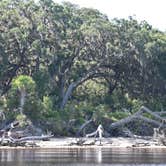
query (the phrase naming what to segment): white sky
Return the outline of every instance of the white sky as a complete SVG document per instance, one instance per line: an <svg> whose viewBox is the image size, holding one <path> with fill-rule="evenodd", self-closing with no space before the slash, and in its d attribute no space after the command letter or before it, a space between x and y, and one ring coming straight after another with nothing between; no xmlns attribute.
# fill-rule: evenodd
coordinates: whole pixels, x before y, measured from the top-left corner
<svg viewBox="0 0 166 166"><path fill-rule="evenodd" d="M128 16L135 16L136 19L140 21L145 20L151 25L155 28L157 28L163 31L166 31L166 0L66 0L64 1L68 1L74 4L78 4L81 7L88 7L97 9L101 12L105 14L111 19L116 17L119 18L128 18ZM58 3L63 1L65 0L53 0Z"/></svg>

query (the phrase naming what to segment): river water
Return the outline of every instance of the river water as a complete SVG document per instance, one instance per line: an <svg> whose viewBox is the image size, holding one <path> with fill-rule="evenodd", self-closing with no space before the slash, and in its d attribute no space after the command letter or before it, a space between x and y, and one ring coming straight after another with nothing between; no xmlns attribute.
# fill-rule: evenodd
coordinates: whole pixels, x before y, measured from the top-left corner
<svg viewBox="0 0 166 166"><path fill-rule="evenodd" d="M74 148L52 149L0 149L0 166L110 166L162 166L166 166L166 149L133 149L117 148L115 149L98 147L98 148Z"/></svg>

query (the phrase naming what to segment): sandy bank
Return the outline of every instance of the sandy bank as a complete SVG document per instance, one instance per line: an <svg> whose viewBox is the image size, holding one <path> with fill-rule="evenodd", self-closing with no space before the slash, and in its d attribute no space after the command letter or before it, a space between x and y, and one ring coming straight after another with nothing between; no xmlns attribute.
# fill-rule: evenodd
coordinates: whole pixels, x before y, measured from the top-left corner
<svg viewBox="0 0 166 166"><path fill-rule="evenodd" d="M66 138L52 138L48 141L36 141L32 142L31 140L32 146L26 147L16 147L0 146L0 150L1 149L7 148L5 149L12 148L96 148L100 147L107 148L166 148L166 146L162 146L157 143L159 142L152 140L154 139L150 139L132 138L125 138L121 137L113 138L103 138L101 144L101 146L99 140L94 141L94 138L81 138L81 140L86 141L82 144L84 145L77 145L78 139L79 138L74 138L68 137ZM38 147L34 146L33 145L34 142L37 146Z"/></svg>

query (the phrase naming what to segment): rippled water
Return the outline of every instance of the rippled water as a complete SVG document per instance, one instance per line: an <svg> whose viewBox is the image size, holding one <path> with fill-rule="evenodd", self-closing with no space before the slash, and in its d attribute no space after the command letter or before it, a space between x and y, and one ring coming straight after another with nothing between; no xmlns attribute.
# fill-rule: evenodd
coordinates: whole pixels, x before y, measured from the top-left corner
<svg viewBox="0 0 166 166"><path fill-rule="evenodd" d="M76 149L71 148L67 149L68 148L62 149L13 149L7 150L1 149L0 152L0 166L96 166L94 165L101 166L124 166L122 165L129 166L155 166L157 165L162 166L166 165L166 150L162 149L118 149L104 148L101 147L97 148L91 148L87 149L79 148L81 149L76 148Z"/></svg>

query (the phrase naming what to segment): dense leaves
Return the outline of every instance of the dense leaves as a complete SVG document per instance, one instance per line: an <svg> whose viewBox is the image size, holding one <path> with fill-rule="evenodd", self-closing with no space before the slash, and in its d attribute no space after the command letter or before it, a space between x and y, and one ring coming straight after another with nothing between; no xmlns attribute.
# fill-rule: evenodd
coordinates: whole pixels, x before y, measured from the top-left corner
<svg viewBox="0 0 166 166"><path fill-rule="evenodd" d="M66 2L61 5L53 2L52 0L41 0L36 3L32 0L2 0L0 3L0 66L0 92L2 97L9 100L5 109L12 111L15 108L21 107L21 114L24 105L27 114L35 110L39 110L40 118L46 118L47 121L52 121L53 116L58 122L62 119L66 122L77 117L85 119L90 116L98 113L97 109L102 108L101 112L118 111L126 109L131 110L138 106L135 103L146 104L152 108L160 110L165 109L166 85L166 34L154 28L144 21L140 23L131 17L127 20L123 19L115 19L110 21L105 15L94 9L82 8ZM13 88L25 90L22 85L22 83L33 91L33 95L29 95L29 99L15 103L15 98L11 95ZM33 87L28 85L33 81ZM26 96L31 92L26 92ZM22 76L23 80L19 82ZM64 112L63 116L60 112ZM67 113L67 110L72 113ZM60 126L65 126L65 123Z"/></svg>

